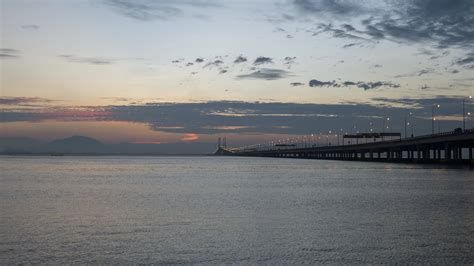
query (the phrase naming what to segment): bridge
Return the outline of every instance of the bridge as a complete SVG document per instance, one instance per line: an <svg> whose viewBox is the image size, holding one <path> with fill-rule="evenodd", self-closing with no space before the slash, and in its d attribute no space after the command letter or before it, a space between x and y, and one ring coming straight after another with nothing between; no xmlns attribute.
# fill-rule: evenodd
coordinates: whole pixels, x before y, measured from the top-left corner
<svg viewBox="0 0 474 266"><path fill-rule="evenodd" d="M261 147L257 147L230 148L219 146L215 155L290 158L336 160L359 161L390 162L421 163L471 164L470 165L474 164L473 158L474 138L474 129L468 129L466 130L458 129L454 131L421 136L378 141L368 143L356 144L346 144L333 146L329 145L323 146L319 146L313 145L300 147L294 144L278 144ZM344 137L354 138L358 138L362 136L347 135Z"/></svg>

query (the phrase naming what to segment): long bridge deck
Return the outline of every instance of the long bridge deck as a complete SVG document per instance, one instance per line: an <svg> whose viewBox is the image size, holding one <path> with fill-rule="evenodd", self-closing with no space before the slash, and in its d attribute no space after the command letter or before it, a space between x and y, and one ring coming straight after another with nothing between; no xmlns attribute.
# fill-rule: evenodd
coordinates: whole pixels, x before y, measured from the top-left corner
<svg viewBox="0 0 474 266"><path fill-rule="evenodd" d="M220 148L216 151L216 155L248 156L261 157L273 157L338 160L365 161L402 162L425 163L444 163L473 164L474 128L469 130L448 132L437 134L407 138L395 140L373 142L369 143L333 146L307 147L298 148L296 147L281 147L273 146L262 149Z"/></svg>

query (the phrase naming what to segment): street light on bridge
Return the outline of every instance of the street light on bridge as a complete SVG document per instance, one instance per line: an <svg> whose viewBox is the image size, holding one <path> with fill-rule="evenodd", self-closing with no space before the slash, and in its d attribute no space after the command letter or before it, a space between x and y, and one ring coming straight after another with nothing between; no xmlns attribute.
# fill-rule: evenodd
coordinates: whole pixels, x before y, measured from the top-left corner
<svg viewBox="0 0 474 266"><path fill-rule="evenodd" d="M463 130L467 129L465 127L466 112L465 109L465 104L466 100L468 100L472 99L472 96L468 96L470 97L463 98Z"/></svg>
<svg viewBox="0 0 474 266"><path fill-rule="evenodd" d="M410 124L409 120L408 122L408 117L412 115L412 112L407 113L405 115L404 124L405 138L407 138L407 126L411 125ZM413 137L413 127L412 130L411 134Z"/></svg>
<svg viewBox="0 0 474 266"><path fill-rule="evenodd" d="M439 104L435 104L433 105L432 106L432 134L434 134L434 122L435 124L434 120L435 122L434 109L436 108L440 108L440 105Z"/></svg>

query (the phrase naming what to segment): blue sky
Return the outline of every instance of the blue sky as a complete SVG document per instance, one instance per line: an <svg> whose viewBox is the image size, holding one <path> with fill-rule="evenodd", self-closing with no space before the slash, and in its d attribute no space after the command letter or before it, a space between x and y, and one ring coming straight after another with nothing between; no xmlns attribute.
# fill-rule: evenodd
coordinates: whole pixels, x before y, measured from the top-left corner
<svg viewBox="0 0 474 266"><path fill-rule="evenodd" d="M431 104L442 103L438 116L445 131L456 126L462 116L460 106L463 98L472 94L474 79L474 2L467 0L356 1L344 0L226 1L93 0L1 0L1 74L2 136L20 135L47 139L47 130L38 131L39 124L73 122L80 128L81 123L105 121L142 124L151 142L166 142L190 139L187 134L196 134L200 140L210 140L221 134L233 134L241 143L255 141L263 135L311 134L341 127L352 128L355 124L375 124L386 115L394 116L393 130L401 130L400 122L407 111L413 111L420 122L419 133L430 132ZM95 131L88 134L105 141L144 141L126 136L113 138ZM239 115L260 114L258 121L254 118L235 120L221 114L226 112ZM331 119L299 121L306 113ZM55 136L68 135L70 131L58 126L54 128ZM284 103L291 106L283 110L276 103ZM165 103L183 108L162 108ZM133 107L133 115L122 116ZM197 112L206 118L196 118Z"/></svg>

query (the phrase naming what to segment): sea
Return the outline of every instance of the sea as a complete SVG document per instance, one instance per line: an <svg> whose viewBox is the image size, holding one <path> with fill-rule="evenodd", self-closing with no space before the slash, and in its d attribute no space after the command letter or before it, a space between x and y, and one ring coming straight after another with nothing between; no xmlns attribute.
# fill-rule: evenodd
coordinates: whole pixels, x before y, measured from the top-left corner
<svg viewBox="0 0 474 266"><path fill-rule="evenodd" d="M0 156L0 264L249 264L419 264L474 264L474 171L465 168L425 165L292 159L197 156L182 157L60 156Z"/></svg>

